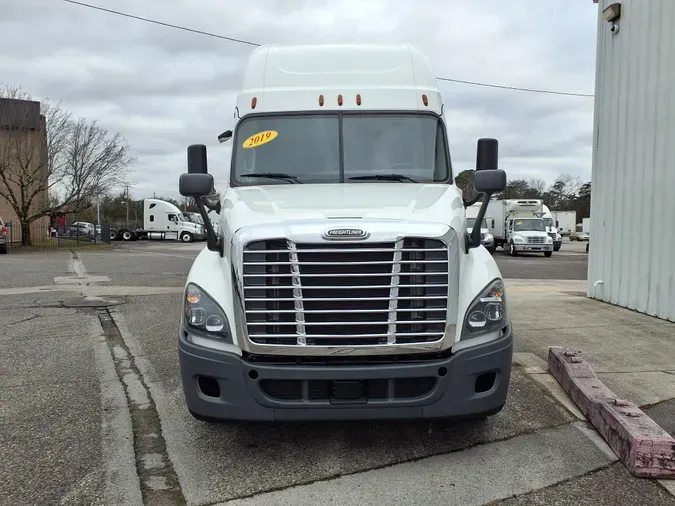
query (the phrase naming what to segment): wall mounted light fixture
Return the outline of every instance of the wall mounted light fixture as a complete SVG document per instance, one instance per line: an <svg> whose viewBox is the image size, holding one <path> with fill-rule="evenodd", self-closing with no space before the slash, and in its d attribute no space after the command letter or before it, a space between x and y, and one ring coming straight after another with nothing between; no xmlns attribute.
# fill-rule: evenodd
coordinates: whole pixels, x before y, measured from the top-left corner
<svg viewBox="0 0 675 506"><path fill-rule="evenodd" d="M621 3L617 3L611 4L603 10L603 18L608 22L612 23L619 19L621 15Z"/></svg>
<svg viewBox="0 0 675 506"><path fill-rule="evenodd" d="M602 14L604 19L612 25L610 31L615 35L619 33L620 27L618 22L621 16L621 3L616 2L611 4L603 10Z"/></svg>

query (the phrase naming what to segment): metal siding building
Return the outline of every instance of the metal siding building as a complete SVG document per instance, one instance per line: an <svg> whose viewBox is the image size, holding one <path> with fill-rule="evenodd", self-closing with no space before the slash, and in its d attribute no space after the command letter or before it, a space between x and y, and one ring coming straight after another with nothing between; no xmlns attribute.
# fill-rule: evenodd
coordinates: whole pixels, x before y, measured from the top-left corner
<svg viewBox="0 0 675 506"><path fill-rule="evenodd" d="M620 18L612 23L604 20L603 10L617 1L598 0L599 13L598 22L593 151L591 217L587 296L675 322L675 0L622 0ZM612 33L613 23L620 28Z"/></svg>

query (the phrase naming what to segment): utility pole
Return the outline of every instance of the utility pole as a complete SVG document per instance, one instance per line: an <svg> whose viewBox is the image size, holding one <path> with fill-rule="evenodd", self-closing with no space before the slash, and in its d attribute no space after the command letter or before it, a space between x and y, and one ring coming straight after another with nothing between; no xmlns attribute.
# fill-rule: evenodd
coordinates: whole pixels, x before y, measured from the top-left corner
<svg viewBox="0 0 675 506"><path fill-rule="evenodd" d="M127 184L125 188L125 192L126 212L126 225L128 228L129 224L129 185Z"/></svg>

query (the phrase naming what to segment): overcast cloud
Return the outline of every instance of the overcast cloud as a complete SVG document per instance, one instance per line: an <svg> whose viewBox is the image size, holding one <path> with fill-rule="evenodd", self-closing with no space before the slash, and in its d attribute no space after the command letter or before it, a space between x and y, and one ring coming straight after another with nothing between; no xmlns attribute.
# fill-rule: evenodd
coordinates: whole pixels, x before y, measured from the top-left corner
<svg viewBox="0 0 675 506"><path fill-rule="evenodd" d="M195 142L209 146L209 164L217 183L229 158L229 148L219 145L215 136L231 126L234 102L247 56L255 47L129 19L56 0L0 0L0 82L22 87L36 97L59 100L74 114L98 120L102 126L126 136L138 161L132 171L132 195L138 199L156 194L178 198L178 176L185 171L186 147ZM580 93L594 92L597 5L590 0L563 2L556 0L416 0L283 0L174 0L170 1L90 0L91 4L157 20L258 43L411 42L428 54L439 77ZM439 81L447 107L454 172L475 166L475 141L480 137L498 137L502 164L509 177L537 177L550 182L563 171L590 181L593 99L511 91Z"/></svg>

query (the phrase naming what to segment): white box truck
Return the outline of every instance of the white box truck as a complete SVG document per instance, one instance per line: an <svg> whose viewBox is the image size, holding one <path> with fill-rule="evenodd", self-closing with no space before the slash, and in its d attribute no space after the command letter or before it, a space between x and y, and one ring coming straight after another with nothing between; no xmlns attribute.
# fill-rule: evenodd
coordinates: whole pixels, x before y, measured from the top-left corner
<svg viewBox="0 0 675 506"><path fill-rule="evenodd" d="M184 242L202 241L205 237L204 225L187 221L178 207L171 203L157 199L144 199L143 204L143 229L119 228L117 238L126 241L131 241L140 239L161 240L179 240Z"/></svg>
<svg viewBox="0 0 675 506"><path fill-rule="evenodd" d="M206 202L214 187L214 177L208 173L206 145L187 147L188 172L179 177L180 194L196 199L207 228L207 247L197 256L187 277L178 327L178 349L183 390L188 410L198 420L319 420L484 417L499 412L506 402L512 366L513 334L503 280L494 258L481 246L480 227L487 205L482 206L470 234L466 230L465 202L453 179L443 100L428 59L412 45L368 45L262 46L251 53L236 102L233 130L219 135L219 141L233 142L228 184L215 205ZM478 139L474 190L486 198L506 187L506 173L498 168L497 140ZM219 212L218 234L207 215L207 208Z"/></svg>
<svg viewBox="0 0 675 506"><path fill-rule="evenodd" d="M492 200L488 203L486 214L495 218L492 233L496 244L508 251L511 256L515 256L520 252L543 252L545 257L551 257L554 250L554 238L550 236L543 219L543 201L538 199L510 199L506 200Z"/></svg>

